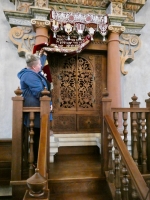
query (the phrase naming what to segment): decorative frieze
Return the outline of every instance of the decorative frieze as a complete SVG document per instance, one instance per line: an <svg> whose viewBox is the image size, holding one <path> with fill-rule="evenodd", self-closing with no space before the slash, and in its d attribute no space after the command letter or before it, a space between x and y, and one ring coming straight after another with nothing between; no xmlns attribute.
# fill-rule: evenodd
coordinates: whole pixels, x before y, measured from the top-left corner
<svg viewBox="0 0 150 200"><path fill-rule="evenodd" d="M78 5L94 7L106 7L107 4L108 6L109 0L51 0L51 2L59 3L63 3L68 4L66 3L71 4Z"/></svg>
<svg viewBox="0 0 150 200"><path fill-rule="evenodd" d="M31 26L31 21L27 19L25 19L21 18L23 19L19 18L21 19L17 18L11 17L9 18L9 22L12 26L13 25L19 26L17 25L21 26L19 25L26 26Z"/></svg>
<svg viewBox="0 0 150 200"><path fill-rule="evenodd" d="M18 3L16 3L16 10L22 12L29 13L30 6L34 4L33 3L23 2L18 1Z"/></svg>
<svg viewBox="0 0 150 200"><path fill-rule="evenodd" d="M111 2L107 9L107 14L116 15L122 15L122 3L118 2Z"/></svg>
<svg viewBox="0 0 150 200"><path fill-rule="evenodd" d="M111 2L118 2L123 3L123 4L127 2L127 0L108 0Z"/></svg>
<svg viewBox="0 0 150 200"><path fill-rule="evenodd" d="M35 0L35 6L41 8L46 8L44 7L48 8L48 2L50 1L46 0Z"/></svg>
<svg viewBox="0 0 150 200"><path fill-rule="evenodd" d="M123 15L126 15L127 17L124 22L135 22L135 12L123 11Z"/></svg>

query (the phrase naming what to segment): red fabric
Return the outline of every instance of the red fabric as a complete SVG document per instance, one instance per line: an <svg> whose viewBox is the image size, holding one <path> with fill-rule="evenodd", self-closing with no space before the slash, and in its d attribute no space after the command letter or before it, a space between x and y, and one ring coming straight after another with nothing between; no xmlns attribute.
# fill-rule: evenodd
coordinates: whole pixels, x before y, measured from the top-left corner
<svg viewBox="0 0 150 200"><path fill-rule="evenodd" d="M44 73L48 74L47 75L47 80L50 82L52 82L52 79L49 65L45 65L43 68Z"/></svg>
<svg viewBox="0 0 150 200"><path fill-rule="evenodd" d="M37 53L36 52L36 51L40 51L42 49L40 48L47 47L49 45L46 43L40 43L42 44L34 45L33 50L33 54Z"/></svg>

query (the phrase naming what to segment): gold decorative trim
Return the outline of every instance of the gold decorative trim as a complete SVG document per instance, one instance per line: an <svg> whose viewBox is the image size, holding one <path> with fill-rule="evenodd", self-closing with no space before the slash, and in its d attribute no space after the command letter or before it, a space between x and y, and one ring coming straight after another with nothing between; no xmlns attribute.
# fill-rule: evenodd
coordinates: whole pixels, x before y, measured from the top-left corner
<svg viewBox="0 0 150 200"><path fill-rule="evenodd" d="M141 46L141 42L140 38L136 35L122 34L121 36L123 40L120 40L120 44L121 44L120 48L121 54L121 71L123 75L126 75L128 72L124 70L124 65L126 61L129 62L133 61L134 59L134 53L139 50Z"/></svg>
<svg viewBox="0 0 150 200"><path fill-rule="evenodd" d="M31 19L31 23L35 29L40 27L45 28L47 28L48 27L49 29L50 25L50 21L48 20L43 20L35 19Z"/></svg>
<svg viewBox="0 0 150 200"><path fill-rule="evenodd" d="M117 33L120 34L125 31L125 27L124 26L120 26L110 25L108 27L108 31L113 33Z"/></svg>

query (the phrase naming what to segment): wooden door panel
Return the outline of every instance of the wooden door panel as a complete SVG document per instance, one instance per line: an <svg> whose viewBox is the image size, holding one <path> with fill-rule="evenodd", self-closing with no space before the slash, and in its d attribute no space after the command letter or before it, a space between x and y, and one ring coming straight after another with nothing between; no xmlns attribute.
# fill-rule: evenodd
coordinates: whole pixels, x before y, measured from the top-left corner
<svg viewBox="0 0 150 200"><path fill-rule="evenodd" d="M69 57L61 57L55 62L55 66L51 67L51 71L53 80L54 87L53 94L52 98L54 111L53 129L54 132L67 132L71 131L76 132L100 132L101 120L101 104L102 92L106 85L106 56L95 53L83 53L75 56Z"/></svg>
<svg viewBox="0 0 150 200"><path fill-rule="evenodd" d="M89 114L86 114L82 115L77 115L77 130L80 132L100 132L100 115L98 114L93 114L87 115Z"/></svg>
<svg viewBox="0 0 150 200"><path fill-rule="evenodd" d="M53 121L53 130L56 132L63 133L65 132L66 134L69 130L69 132L71 131L76 132L76 115L69 114L71 115L65 114L67 115L63 114L54 114Z"/></svg>

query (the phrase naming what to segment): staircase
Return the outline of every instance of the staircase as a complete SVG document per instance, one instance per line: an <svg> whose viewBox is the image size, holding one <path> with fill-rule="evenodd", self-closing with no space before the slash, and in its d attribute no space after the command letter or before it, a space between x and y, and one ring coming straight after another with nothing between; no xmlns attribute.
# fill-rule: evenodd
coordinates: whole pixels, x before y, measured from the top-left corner
<svg viewBox="0 0 150 200"><path fill-rule="evenodd" d="M49 172L48 176L49 176L48 184L50 191L50 200L111 200L112 198L107 183L106 179L101 173L101 157L99 151L99 147L95 145L96 146L77 146L59 147L57 152L54 157L54 162L49 164ZM0 199L6 200L13 199L12 197L11 186L7 183L5 187L4 184L0 184ZM25 186L17 185L17 188L19 192L20 198L17 194L19 200L21 200L24 195L25 191Z"/></svg>
<svg viewBox="0 0 150 200"><path fill-rule="evenodd" d="M110 200L112 199L105 177L101 173L101 169L99 149L97 146L87 146L89 147L83 146L85 147L60 147L58 153L54 157L54 163L49 163L49 177L50 199L53 200L106 200Z"/></svg>

